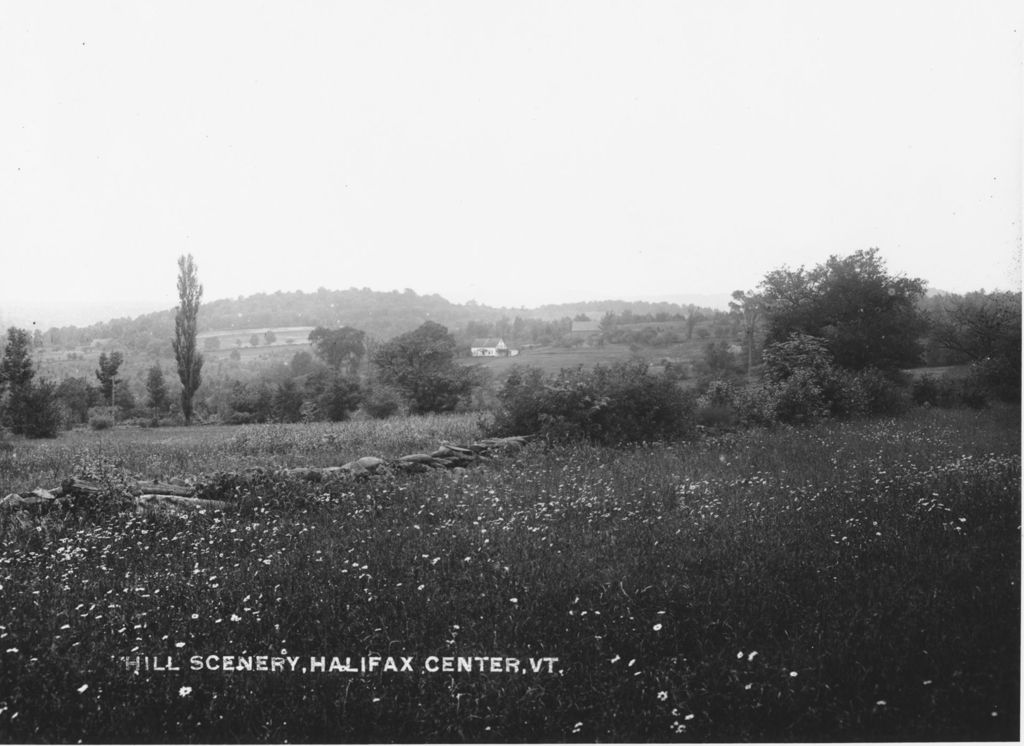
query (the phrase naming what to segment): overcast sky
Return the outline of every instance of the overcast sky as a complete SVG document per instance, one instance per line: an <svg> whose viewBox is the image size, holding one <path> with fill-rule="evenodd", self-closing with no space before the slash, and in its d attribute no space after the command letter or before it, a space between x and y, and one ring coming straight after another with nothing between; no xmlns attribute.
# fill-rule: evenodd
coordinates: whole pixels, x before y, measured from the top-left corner
<svg viewBox="0 0 1024 746"><path fill-rule="evenodd" d="M148 299L164 309L175 305L176 257L192 252L209 300L272 290L363 287L438 293L452 300L514 306L611 297L627 299L750 288L772 267L818 263L831 254L879 246L892 271L922 277L938 290L1019 289L1021 226L1022 36L1020 2L788 2L697 0L665 2L133 2L3 2L0 9L0 303L59 298L114 303Z"/></svg>

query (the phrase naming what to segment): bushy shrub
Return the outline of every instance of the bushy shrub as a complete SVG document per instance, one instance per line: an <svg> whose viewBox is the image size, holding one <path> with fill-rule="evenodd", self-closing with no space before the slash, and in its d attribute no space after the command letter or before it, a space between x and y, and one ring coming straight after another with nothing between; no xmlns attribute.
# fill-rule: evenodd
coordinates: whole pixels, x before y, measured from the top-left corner
<svg viewBox="0 0 1024 746"><path fill-rule="evenodd" d="M758 384L747 386L737 390L734 406L740 423L747 426L771 426L777 422L776 409L776 399L774 393L774 386L767 384Z"/></svg>
<svg viewBox="0 0 1024 746"><path fill-rule="evenodd" d="M62 427L67 418L67 414L57 397L55 384L47 380L40 380L39 382L29 384L22 424L22 431L28 438L55 438Z"/></svg>
<svg viewBox="0 0 1024 746"><path fill-rule="evenodd" d="M968 379L972 386L978 391L972 391L970 397L977 402L990 396L1004 401L1019 403L1021 399L1021 371L1019 359L1013 360L1003 357L992 357L971 364ZM1019 344L1016 352L1019 356ZM977 406L984 406L983 402ZM976 406L971 403L967 406Z"/></svg>
<svg viewBox="0 0 1024 746"><path fill-rule="evenodd" d="M852 371L836 366L823 340L803 334L793 334L783 342L769 345L764 352L766 384L755 394L757 418L768 416L781 422L793 424L813 422L825 417L847 417L865 414L895 415L905 411L910 404L904 387L897 381L874 368Z"/></svg>
<svg viewBox="0 0 1024 746"><path fill-rule="evenodd" d="M556 377L547 377L538 369L514 369L498 396L502 405L496 417L493 431L497 434L541 434L551 439L585 439L603 443L640 442L686 437L694 433L694 398L672 381L660 376L649 375L647 362L629 361L606 366L599 365L588 371L579 368L562 370Z"/></svg>
<svg viewBox="0 0 1024 746"><path fill-rule="evenodd" d="M98 416L94 416L90 418L89 424L91 429L94 430L99 431L111 428L113 424L112 420L108 417Z"/></svg>
<svg viewBox="0 0 1024 746"><path fill-rule="evenodd" d="M817 371L805 368L795 368L785 380L770 385L766 390L774 402L774 412L776 420L789 424L809 424L830 415L830 403L826 395L825 386L829 379L822 380Z"/></svg>
<svg viewBox="0 0 1024 746"><path fill-rule="evenodd" d="M729 381L713 380L708 383L704 392L696 400L696 421L700 426L715 428L729 428L739 424L740 418L736 405L738 391Z"/></svg>
<svg viewBox="0 0 1024 746"><path fill-rule="evenodd" d="M399 412L401 395L393 388L382 385L375 385L364 393L362 401L362 411L374 419L385 419Z"/></svg>
<svg viewBox="0 0 1024 746"><path fill-rule="evenodd" d="M988 390L978 377L970 375L963 379L939 378L925 374L912 383L910 395L913 403L922 406L926 405L947 408L965 406L976 409L984 408L988 402Z"/></svg>
<svg viewBox="0 0 1024 746"><path fill-rule="evenodd" d="M855 383L863 397L863 412L870 414L885 415L896 415L906 412L910 405L910 396L903 385L873 368L868 368L854 374Z"/></svg>

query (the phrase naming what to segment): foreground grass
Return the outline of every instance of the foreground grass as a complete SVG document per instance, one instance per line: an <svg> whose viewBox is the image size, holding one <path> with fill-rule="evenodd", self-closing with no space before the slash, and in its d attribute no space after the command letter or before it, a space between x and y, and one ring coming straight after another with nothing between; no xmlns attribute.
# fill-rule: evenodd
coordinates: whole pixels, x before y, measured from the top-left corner
<svg viewBox="0 0 1024 746"><path fill-rule="evenodd" d="M538 449L461 474L434 473L354 485L271 481L238 490L239 511L220 517L71 516L38 520L4 518L0 571L0 739L7 741L425 741L1016 740L1019 736L1020 472L1018 412L918 412L905 418L736 435L692 444L664 444L626 450L587 448ZM413 656L414 673L189 671L189 657L210 655L357 656ZM552 673L430 673L422 665L430 655L557 657ZM130 673L121 656L172 657L182 671Z"/></svg>
<svg viewBox="0 0 1024 746"><path fill-rule="evenodd" d="M272 468L303 466L336 466L362 456L395 457L435 447L440 441L470 442L482 436L483 422L479 414L429 415L381 420L366 420L338 423L270 424L266 425L141 428L123 427L99 431L83 429L65 432L55 441L16 439L0 447L0 497L12 492L57 486L62 478L84 467L100 464L150 478L184 476L257 466Z"/></svg>

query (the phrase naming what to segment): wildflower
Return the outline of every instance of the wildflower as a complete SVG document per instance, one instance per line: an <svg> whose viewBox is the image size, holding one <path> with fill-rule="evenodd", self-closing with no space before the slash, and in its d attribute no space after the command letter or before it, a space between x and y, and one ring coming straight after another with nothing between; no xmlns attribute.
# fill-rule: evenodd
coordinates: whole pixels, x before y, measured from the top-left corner
<svg viewBox="0 0 1024 746"><path fill-rule="evenodd" d="M743 651L739 651L736 656L737 659L742 659L744 655L744 653Z"/></svg>
<svg viewBox="0 0 1024 746"><path fill-rule="evenodd" d="M668 692L663 690L657 693L657 697L659 701L666 701L668 698Z"/></svg>
<svg viewBox="0 0 1024 746"><path fill-rule="evenodd" d="M77 689L78 693L83 693L89 688L89 684L83 684L82 686Z"/></svg>
<svg viewBox="0 0 1024 746"><path fill-rule="evenodd" d="M660 623L656 623L658 624L653 625L652 629L657 632L661 630L663 625Z"/></svg>
<svg viewBox="0 0 1024 746"><path fill-rule="evenodd" d="M189 695L192 691L192 687L187 686L183 686L179 689L178 693L180 697L184 697Z"/></svg>
<svg viewBox="0 0 1024 746"><path fill-rule="evenodd" d="M887 705L887 701L883 699L881 699L876 702L877 707L878 706L885 706Z"/></svg>
<svg viewBox="0 0 1024 746"><path fill-rule="evenodd" d="M794 671L790 671L789 674L790 677L794 677L794 678L798 676L798 672Z"/></svg>
<svg viewBox="0 0 1024 746"><path fill-rule="evenodd" d="M191 616L192 621L193 620L197 620L199 619L199 615L197 613L193 613Z"/></svg>
<svg viewBox="0 0 1024 746"><path fill-rule="evenodd" d="M19 648L13 647L6 650L7 653L13 653L15 654L19 652Z"/></svg>
<svg viewBox="0 0 1024 746"><path fill-rule="evenodd" d="M695 715L691 713L692 714L687 714L684 718L684 720L689 721L694 719Z"/></svg>
<svg viewBox="0 0 1024 746"><path fill-rule="evenodd" d="M230 618L231 621L236 623L240 621L241 621L241 617L234 613L233 612Z"/></svg>
<svg viewBox="0 0 1024 746"><path fill-rule="evenodd" d="M748 656L747 659L749 663L751 661L759 654L758 651L752 651Z"/></svg>
<svg viewBox="0 0 1024 746"><path fill-rule="evenodd" d="M575 724L573 728L573 733L577 733L581 730L583 726L583 723L584 722L580 721L576 723Z"/></svg>
<svg viewBox="0 0 1024 746"><path fill-rule="evenodd" d="M518 598L516 597L512 597L508 600L510 600L510 602L514 604L518 603Z"/></svg>

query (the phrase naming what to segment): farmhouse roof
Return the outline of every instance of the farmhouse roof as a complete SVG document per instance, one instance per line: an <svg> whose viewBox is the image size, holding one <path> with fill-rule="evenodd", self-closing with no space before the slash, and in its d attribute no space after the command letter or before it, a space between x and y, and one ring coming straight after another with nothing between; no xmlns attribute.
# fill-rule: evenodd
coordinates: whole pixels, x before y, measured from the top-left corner
<svg viewBox="0 0 1024 746"><path fill-rule="evenodd" d="M471 345L472 348L488 348L497 347L502 344L502 338L477 338L479 339L474 339Z"/></svg>

